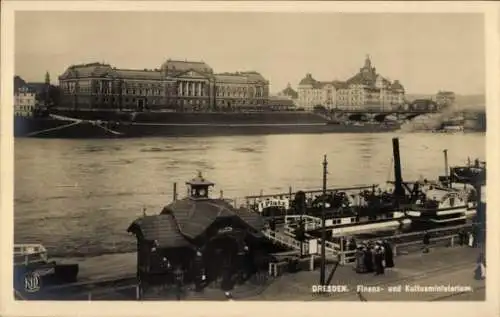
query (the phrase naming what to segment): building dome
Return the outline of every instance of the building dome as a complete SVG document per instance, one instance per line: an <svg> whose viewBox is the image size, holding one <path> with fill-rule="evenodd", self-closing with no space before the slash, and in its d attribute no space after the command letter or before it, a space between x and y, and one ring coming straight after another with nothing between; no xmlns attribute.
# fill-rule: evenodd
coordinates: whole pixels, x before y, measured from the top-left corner
<svg viewBox="0 0 500 317"><path fill-rule="evenodd" d="M285 96L291 97L292 99L296 99L298 98L298 94L291 86L289 82L287 86L282 92L282 94Z"/></svg>
<svg viewBox="0 0 500 317"><path fill-rule="evenodd" d="M316 81L312 76L310 73L307 73L305 77L300 81L299 85L313 85L317 82Z"/></svg>
<svg viewBox="0 0 500 317"><path fill-rule="evenodd" d="M395 80L391 86L391 89L396 90L404 90L404 88L402 84L397 80Z"/></svg>

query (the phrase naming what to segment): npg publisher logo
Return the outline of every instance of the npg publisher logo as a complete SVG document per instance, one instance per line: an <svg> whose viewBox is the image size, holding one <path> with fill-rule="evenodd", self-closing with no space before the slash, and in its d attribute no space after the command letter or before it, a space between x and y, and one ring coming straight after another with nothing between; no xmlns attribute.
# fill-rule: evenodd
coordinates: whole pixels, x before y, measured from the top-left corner
<svg viewBox="0 0 500 317"><path fill-rule="evenodd" d="M32 293L39 291L41 286L41 278L39 274L35 272L29 272L25 274L24 279L24 288L25 292Z"/></svg>

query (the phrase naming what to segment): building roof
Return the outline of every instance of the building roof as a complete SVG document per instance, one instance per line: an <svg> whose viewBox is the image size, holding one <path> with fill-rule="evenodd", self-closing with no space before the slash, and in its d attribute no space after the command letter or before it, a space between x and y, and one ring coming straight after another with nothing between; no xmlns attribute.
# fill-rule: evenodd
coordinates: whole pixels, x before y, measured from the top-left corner
<svg viewBox="0 0 500 317"><path fill-rule="evenodd" d="M249 82L247 77L242 76L234 74L224 73L220 74L216 74L215 77L216 81L222 83L236 83L245 84Z"/></svg>
<svg viewBox="0 0 500 317"><path fill-rule="evenodd" d="M44 83L28 83L23 80L20 76L14 76L14 86L13 84L14 93L18 92L22 89L26 92L33 93L37 94L36 93L44 91L44 90L46 86ZM44 86L39 90L36 88L41 88L35 84L40 84Z"/></svg>
<svg viewBox="0 0 500 317"><path fill-rule="evenodd" d="M392 83L391 88L391 89L398 90L404 90L404 88L402 84L397 80L396 80Z"/></svg>
<svg viewBox="0 0 500 317"><path fill-rule="evenodd" d="M148 70L141 70L121 69L114 69L109 73L117 77L122 78L132 78L136 79L153 80L161 80L162 76L160 71Z"/></svg>
<svg viewBox="0 0 500 317"><path fill-rule="evenodd" d="M200 171L196 177L186 182L187 185L204 186L212 186L216 185L212 182L205 179Z"/></svg>
<svg viewBox="0 0 500 317"><path fill-rule="evenodd" d="M267 79L266 79L259 73L255 71L246 71L244 72L239 72L239 74L247 77L250 81L255 82L267 82Z"/></svg>
<svg viewBox="0 0 500 317"><path fill-rule="evenodd" d="M317 84L317 81L313 78L311 73L307 73L306 75L299 83L300 86L307 85L311 85L313 86Z"/></svg>
<svg viewBox="0 0 500 317"><path fill-rule="evenodd" d="M331 82L336 89L340 89L347 88L348 84L347 86L346 82L335 80Z"/></svg>
<svg viewBox="0 0 500 317"><path fill-rule="evenodd" d="M246 72L235 72L231 73L227 72L215 74L216 81L220 82L241 83L266 83L267 81L260 73L252 71Z"/></svg>
<svg viewBox="0 0 500 317"><path fill-rule="evenodd" d="M100 77L106 74L112 70L111 66L109 64L97 63L90 63L86 64L72 65L58 78L62 79L75 77L73 78Z"/></svg>
<svg viewBox="0 0 500 317"><path fill-rule="evenodd" d="M206 229L217 219L227 217L236 217L240 218L249 226L257 230L261 230L264 224L262 219L259 215L243 209L236 209L226 201L221 199L214 199L194 200L187 198L174 201L163 209L161 214L172 214L176 222L181 234L191 239L194 239L205 232Z"/></svg>
<svg viewBox="0 0 500 317"><path fill-rule="evenodd" d="M159 215L145 216L134 221L129 227L127 231L132 233L142 235L143 240L152 241L156 241L158 248L173 248L190 246L190 244L181 234L178 229L175 220L171 214L161 214Z"/></svg>
<svg viewBox="0 0 500 317"><path fill-rule="evenodd" d="M295 106L294 102L288 97L273 96L269 96L268 103L269 106Z"/></svg>
<svg viewBox="0 0 500 317"><path fill-rule="evenodd" d="M16 75L15 77L14 75L14 81L13 83L14 87L14 92L15 92L19 89L24 86L27 86L27 84L21 77Z"/></svg>
<svg viewBox="0 0 500 317"><path fill-rule="evenodd" d="M201 73L213 73L213 69L209 65L202 61L173 60L169 59L161 65L161 70L174 73L182 73L191 70Z"/></svg>
<svg viewBox="0 0 500 317"><path fill-rule="evenodd" d="M454 92L450 91L440 91L436 94L439 96L454 96L455 94Z"/></svg>
<svg viewBox="0 0 500 317"><path fill-rule="evenodd" d="M347 80L346 82L349 86L351 84L372 86L375 84L376 78L377 75L373 72L360 72L355 75Z"/></svg>

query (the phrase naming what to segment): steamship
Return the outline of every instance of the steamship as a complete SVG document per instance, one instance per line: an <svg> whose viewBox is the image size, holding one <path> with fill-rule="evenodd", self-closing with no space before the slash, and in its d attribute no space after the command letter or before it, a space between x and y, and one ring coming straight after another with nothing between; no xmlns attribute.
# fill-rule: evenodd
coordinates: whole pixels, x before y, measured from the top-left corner
<svg viewBox="0 0 500 317"><path fill-rule="evenodd" d="M438 182L433 182L426 180L411 182L403 181L399 148L399 139L393 138L394 181L388 181L387 186L375 185L333 189L326 190L326 198L321 190L302 192L296 192L294 200L292 192L287 193L268 195L248 196L249 206L256 212L269 218L301 219L307 223L305 227L313 231L319 229L321 225L321 218L324 206L326 219L325 224L334 235L342 235L358 233L400 229L400 230L430 228L464 223L476 210L469 205L471 198L462 191L444 185ZM300 207L304 195L316 195L318 196L306 198L302 213Z"/></svg>
<svg viewBox="0 0 500 317"><path fill-rule="evenodd" d="M328 189L326 196L321 195L313 196L322 191L298 191L293 200L280 195L258 196L250 196L246 199L255 199L255 202L249 205L254 211L269 219L282 218L289 228L297 228L300 222L304 222L304 229L310 234L319 233L322 223L321 218L324 205L325 217L325 227L331 236L342 236L367 232L405 230L409 228L411 222L404 213L392 208L391 194L376 185L348 188ZM302 212L300 206L304 200ZM312 196L307 199L306 195Z"/></svg>

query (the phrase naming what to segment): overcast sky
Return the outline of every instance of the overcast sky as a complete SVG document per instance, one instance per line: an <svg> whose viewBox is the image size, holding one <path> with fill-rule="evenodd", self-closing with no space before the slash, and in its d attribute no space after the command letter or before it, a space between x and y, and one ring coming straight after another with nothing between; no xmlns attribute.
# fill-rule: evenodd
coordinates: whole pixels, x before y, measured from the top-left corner
<svg viewBox="0 0 500 317"><path fill-rule="evenodd" d="M165 59L203 60L217 72L251 70L260 71L271 83L271 91L280 91L290 82L294 88L307 72L319 80L345 80L360 69L367 53L380 74L392 80L399 79L409 93L435 93L443 88L461 94L483 94L485 89L484 29L482 14L415 14L405 13L377 14L343 13L237 13L149 12L17 12L15 18L16 53L15 72L28 81L43 81L45 72L49 71L53 82L69 65L96 61L109 63L118 68L159 68Z"/></svg>

